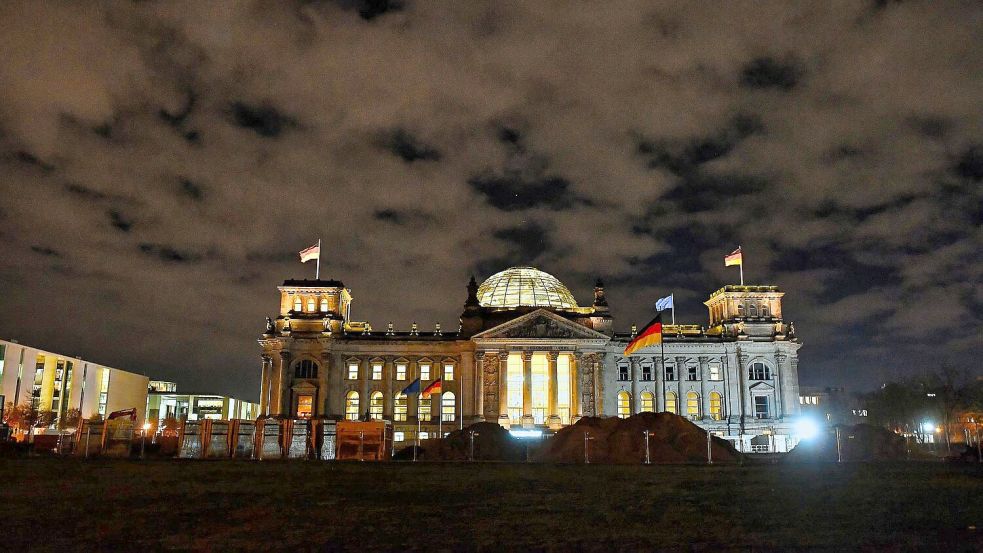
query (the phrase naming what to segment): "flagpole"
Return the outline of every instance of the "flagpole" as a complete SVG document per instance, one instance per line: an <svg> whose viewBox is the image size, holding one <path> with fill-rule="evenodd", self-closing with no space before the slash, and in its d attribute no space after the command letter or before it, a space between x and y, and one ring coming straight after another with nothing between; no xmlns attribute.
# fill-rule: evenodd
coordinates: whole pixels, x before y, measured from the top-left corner
<svg viewBox="0 0 983 553"><path fill-rule="evenodd" d="M316 276L315 280L319 280L319 276L320 254L321 240L319 237L318 244L318 254L316 262Z"/></svg>
<svg viewBox="0 0 983 553"><path fill-rule="evenodd" d="M675 320L675 315L674 298L674 294L670 295L672 307L672 323L674 327L676 325Z"/></svg>
<svg viewBox="0 0 983 553"><path fill-rule="evenodd" d="M660 335L660 344L662 360L662 367L663 399L662 397L664 411L667 411L666 400L667 402L666 391L666 362L664 346L664 340L662 335ZM677 399L677 411L678 409L678 397Z"/></svg>
<svg viewBox="0 0 983 553"><path fill-rule="evenodd" d="M739 267L740 271L740 282L741 286L744 286L743 265L743 253L742 246L739 245L739 250L741 251L741 255Z"/></svg>

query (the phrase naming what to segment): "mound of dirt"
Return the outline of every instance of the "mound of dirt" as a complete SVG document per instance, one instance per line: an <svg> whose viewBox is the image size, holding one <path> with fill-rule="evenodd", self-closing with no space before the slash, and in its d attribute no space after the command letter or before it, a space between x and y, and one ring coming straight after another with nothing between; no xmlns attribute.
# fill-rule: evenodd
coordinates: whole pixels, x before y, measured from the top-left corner
<svg viewBox="0 0 983 553"><path fill-rule="evenodd" d="M871 461L904 460L908 455L904 437L883 428L865 424L856 425L840 425L840 451L843 461ZM801 441L786 457L787 462L834 462L838 460L835 426L819 433L813 438Z"/></svg>
<svg viewBox="0 0 983 553"><path fill-rule="evenodd" d="M444 439L436 440L434 445L425 449L424 458L428 460L469 460L471 449L471 432L474 431L474 459L485 461L524 461L526 457L525 445L515 438L505 429L496 423L480 422L452 432Z"/></svg>
<svg viewBox="0 0 983 553"><path fill-rule="evenodd" d="M623 419L613 417L609 418L587 417L581 419L574 425L563 428L547 441L537 453L535 460L546 462L584 463L585 433L588 438L587 447L590 463L628 464L644 463L646 456L645 432L650 432L648 448L651 462L661 464L707 462L707 432L683 417L669 413L650 413L646 412ZM711 444L713 463L724 463L738 461L740 454L725 440L713 436Z"/></svg>

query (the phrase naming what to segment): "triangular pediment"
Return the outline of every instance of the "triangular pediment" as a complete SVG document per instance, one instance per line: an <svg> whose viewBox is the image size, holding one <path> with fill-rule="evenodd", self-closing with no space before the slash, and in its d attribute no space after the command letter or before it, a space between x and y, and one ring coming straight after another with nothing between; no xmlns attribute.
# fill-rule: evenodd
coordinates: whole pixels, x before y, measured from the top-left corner
<svg viewBox="0 0 983 553"><path fill-rule="evenodd" d="M749 386L750 391L751 390L764 392L767 391L774 391L774 386L766 382L762 381Z"/></svg>
<svg viewBox="0 0 983 553"><path fill-rule="evenodd" d="M609 340L608 336L579 324L570 321L545 309L539 309L475 335L474 339L570 339Z"/></svg>

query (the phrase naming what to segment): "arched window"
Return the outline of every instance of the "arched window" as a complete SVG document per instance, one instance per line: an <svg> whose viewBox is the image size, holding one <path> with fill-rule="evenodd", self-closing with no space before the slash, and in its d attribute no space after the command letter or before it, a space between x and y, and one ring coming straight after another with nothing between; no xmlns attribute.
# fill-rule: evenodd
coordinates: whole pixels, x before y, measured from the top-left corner
<svg viewBox="0 0 983 553"><path fill-rule="evenodd" d="M316 379L318 376L318 365L315 361L308 359L303 359L296 364L295 371L295 378L303 378Z"/></svg>
<svg viewBox="0 0 983 553"><path fill-rule="evenodd" d="M768 307L766 304L762 304L760 308L760 315L763 317L768 317Z"/></svg>
<svg viewBox="0 0 983 553"><path fill-rule="evenodd" d="M640 393L641 412L654 412L655 410L654 394L651 392L645 391Z"/></svg>
<svg viewBox="0 0 983 553"><path fill-rule="evenodd" d="M307 311L310 312L315 312L316 308L316 302L314 298L310 296L307 300Z"/></svg>
<svg viewBox="0 0 983 553"><path fill-rule="evenodd" d="M455 395L451 392L446 392L442 394L441 405L441 414L443 422L451 422L455 420L455 415L456 411L455 406Z"/></svg>
<svg viewBox="0 0 983 553"><path fill-rule="evenodd" d="M690 419L699 419L701 414L700 411L700 397L698 393L692 391L687 393L686 400L687 398L686 404L687 414Z"/></svg>
<svg viewBox="0 0 983 553"><path fill-rule="evenodd" d="M300 297L298 296L299 297L295 297L293 305L293 311L298 313L302 311L302 301Z"/></svg>
<svg viewBox="0 0 983 553"><path fill-rule="evenodd" d="M426 422L432 420L432 401L430 397L423 398L425 397L420 396L418 400L418 417L420 421Z"/></svg>
<svg viewBox="0 0 983 553"><path fill-rule="evenodd" d="M383 394L379 391L374 391L370 396L370 401L369 412L370 418L377 420L381 420L383 415Z"/></svg>
<svg viewBox="0 0 983 553"><path fill-rule="evenodd" d="M771 376L770 367L760 362L754 362L749 368L749 380L771 380Z"/></svg>
<svg viewBox="0 0 983 553"><path fill-rule="evenodd" d="M325 312L329 311L328 310L328 300L325 298L321 298L320 301L320 311Z"/></svg>
<svg viewBox="0 0 983 553"><path fill-rule="evenodd" d="M665 400L665 411L674 414L678 414L678 410L677 397L674 392L667 392Z"/></svg>
<svg viewBox="0 0 983 553"><path fill-rule="evenodd" d="M722 405L723 403L721 394L717 392L711 392L709 398L710 398L709 413L712 420L723 420L723 412Z"/></svg>
<svg viewBox="0 0 983 553"><path fill-rule="evenodd" d="M346 397L345 415L347 420L358 420L359 416L359 394L355 391L349 391Z"/></svg>
<svg viewBox="0 0 983 553"><path fill-rule="evenodd" d="M622 391L617 394L617 414L620 419L628 418L631 414L631 410L630 406L631 400L629 393L625 391Z"/></svg>
<svg viewBox="0 0 983 553"><path fill-rule="evenodd" d="M406 421L408 409L407 398L406 394L400 392L395 395L394 402L394 421Z"/></svg>
<svg viewBox="0 0 983 553"><path fill-rule="evenodd" d="M739 317L743 317L745 313L744 310L744 305L742 304L738 304L737 308Z"/></svg>
<svg viewBox="0 0 983 553"><path fill-rule="evenodd" d="M755 304L750 304L749 307L749 316L754 317L758 316L757 315L757 309Z"/></svg>

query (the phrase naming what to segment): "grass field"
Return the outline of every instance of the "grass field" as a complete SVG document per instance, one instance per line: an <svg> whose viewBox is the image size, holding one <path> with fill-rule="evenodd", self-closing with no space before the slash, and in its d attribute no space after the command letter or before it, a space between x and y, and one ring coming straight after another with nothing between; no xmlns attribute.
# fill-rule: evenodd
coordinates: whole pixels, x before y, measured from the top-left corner
<svg viewBox="0 0 983 553"><path fill-rule="evenodd" d="M706 466L620 466L584 465L178 461L87 461L39 458L1 460L0 541L4 550L156 550L160 549L335 550L633 550L676 549L718 551L804 548L826 550L983 550L983 469L978 465L948 465L939 463Z"/></svg>

